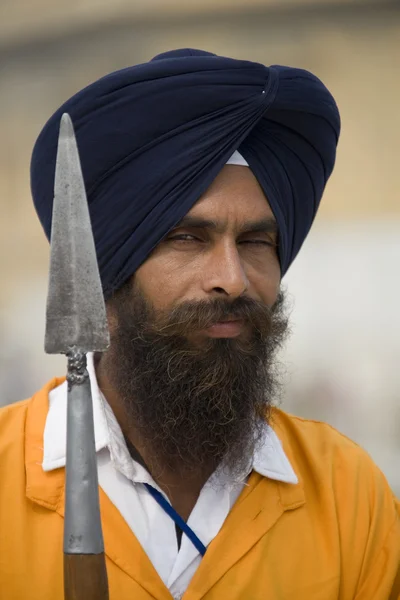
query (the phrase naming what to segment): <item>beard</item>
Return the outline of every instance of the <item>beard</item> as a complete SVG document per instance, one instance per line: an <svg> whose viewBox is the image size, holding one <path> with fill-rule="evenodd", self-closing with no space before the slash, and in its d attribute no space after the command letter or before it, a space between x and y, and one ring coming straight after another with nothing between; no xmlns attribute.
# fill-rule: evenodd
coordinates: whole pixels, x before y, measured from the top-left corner
<svg viewBox="0 0 400 600"><path fill-rule="evenodd" d="M288 319L286 315L284 295L281 291L273 308L244 296L231 301L220 299L209 301L183 302L169 311L157 311L134 284L126 284L110 299L110 306L117 325L111 332L111 348L102 358L104 371L123 405L127 420L127 429L132 428L138 436L145 456L151 456L151 473L159 475L166 471L173 472L189 479L208 475L218 467L227 469L232 477L238 476L251 465L251 458L264 433L271 409L279 395L281 384L277 354L288 336ZM246 324L245 332L236 338L196 338L198 332L228 317L240 319Z"/></svg>

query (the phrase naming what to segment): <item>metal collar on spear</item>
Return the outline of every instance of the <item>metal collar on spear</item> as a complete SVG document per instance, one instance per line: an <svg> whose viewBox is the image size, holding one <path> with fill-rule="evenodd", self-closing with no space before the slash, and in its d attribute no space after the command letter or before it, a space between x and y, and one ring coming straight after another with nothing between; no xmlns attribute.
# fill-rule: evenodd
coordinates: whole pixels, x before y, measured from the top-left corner
<svg viewBox="0 0 400 600"><path fill-rule="evenodd" d="M89 377L86 367L86 353L96 351L103 352L109 347L109 336L106 314L81 166L72 122L68 114L64 114L61 120L57 154L54 201L52 223L50 268L46 318L45 351L50 354L65 354L68 358L67 382L68 386L66 464L64 542L64 588L65 600L109 600L100 512L92 401Z"/></svg>

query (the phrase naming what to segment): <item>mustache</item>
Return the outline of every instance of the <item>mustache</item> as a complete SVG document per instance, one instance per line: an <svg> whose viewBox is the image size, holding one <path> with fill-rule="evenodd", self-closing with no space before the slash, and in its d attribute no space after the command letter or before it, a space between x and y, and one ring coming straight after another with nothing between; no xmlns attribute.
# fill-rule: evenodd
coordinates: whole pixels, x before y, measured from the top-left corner
<svg viewBox="0 0 400 600"><path fill-rule="evenodd" d="M158 315L150 321L152 332L165 337L186 335L192 332L205 329L219 322L229 320L242 320L254 330L264 335L271 331L273 316L280 302L279 298L273 307L269 307L263 303L248 297L239 297L232 301L216 298L212 300L196 301L189 301L182 303L175 307L166 315Z"/></svg>

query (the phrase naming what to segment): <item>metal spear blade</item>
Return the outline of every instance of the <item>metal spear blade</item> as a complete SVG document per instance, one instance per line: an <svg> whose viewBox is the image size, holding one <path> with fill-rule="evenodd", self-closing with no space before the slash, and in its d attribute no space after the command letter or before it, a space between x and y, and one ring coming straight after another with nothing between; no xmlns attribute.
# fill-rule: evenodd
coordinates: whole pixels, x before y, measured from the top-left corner
<svg viewBox="0 0 400 600"><path fill-rule="evenodd" d="M92 351L105 351L109 345L109 335L104 301L98 267L86 195L77 145L72 122L69 115L65 113L61 120L58 144L55 178L55 191L52 220L50 269L46 316L45 351L50 354L66 353L74 346L84 353Z"/></svg>

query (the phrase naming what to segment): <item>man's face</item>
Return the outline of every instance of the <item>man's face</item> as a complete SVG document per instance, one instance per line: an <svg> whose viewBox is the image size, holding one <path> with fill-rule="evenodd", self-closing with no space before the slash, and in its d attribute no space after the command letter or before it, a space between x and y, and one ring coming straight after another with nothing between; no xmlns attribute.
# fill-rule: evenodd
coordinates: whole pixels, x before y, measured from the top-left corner
<svg viewBox="0 0 400 600"><path fill-rule="evenodd" d="M108 303L112 348L104 355L103 366L124 407L127 423L138 433L144 447L157 459L159 469L167 468L183 474L208 472L222 462L232 471L241 472L265 427L265 421L280 385L277 376L276 353L286 338L288 329L282 296L279 292L280 272L277 251L276 225L267 201L248 167L226 166L210 188L178 226L167 235L144 264Z"/></svg>
<svg viewBox="0 0 400 600"><path fill-rule="evenodd" d="M207 191L186 216L164 239L135 274L135 283L156 310L170 310L182 302L208 301L217 298L231 301L238 297L243 296L259 301L270 307L276 302L280 284L280 269L277 252L277 232L275 220L263 192L251 170L244 166L226 165ZM239 335L243 332L243 323L220 324L203 332L206 336L227 337Z"/></svg>

